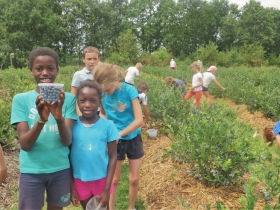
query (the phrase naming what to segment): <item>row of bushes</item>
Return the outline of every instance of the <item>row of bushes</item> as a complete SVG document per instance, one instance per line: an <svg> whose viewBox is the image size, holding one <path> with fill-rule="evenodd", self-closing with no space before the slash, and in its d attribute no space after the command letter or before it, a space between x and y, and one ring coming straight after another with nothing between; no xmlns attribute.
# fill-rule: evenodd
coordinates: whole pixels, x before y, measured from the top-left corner
<svg viewBox="0 0 280 210"><path fill-rule="evenodd" d="M268 202L280 194L279 168L279 156L272 153L270 149L262 140L261 136L253 136L255 131L247 124L238 120L236 114L233 110L227 109L221 104L213 103L211 109L206 109L206 104L202 103L201 113L191 107L191 101L182 105L182 95L177 89L167 88L162 81L162 76L171 71L167 69L161 69L161 75L155 76L150 68L150 74L141 74L141 80L148 82L149 86L148 99L150 112L154 121L158 122L160 132L171 136L172 142L171 150L164 152L164 156L171 156L174 161L185 166L187 175L207 184L215 186L243 185L245 194L239 201L243 209L253 209L257 198L261 195L265 202L265 209L272 209ZM251 182L244 182L243 175L248 173L253 177L258 177ZM261 180L265 186L260 192L256 193L255 186ZM274 206L279 208L279 205Z"/></svg>

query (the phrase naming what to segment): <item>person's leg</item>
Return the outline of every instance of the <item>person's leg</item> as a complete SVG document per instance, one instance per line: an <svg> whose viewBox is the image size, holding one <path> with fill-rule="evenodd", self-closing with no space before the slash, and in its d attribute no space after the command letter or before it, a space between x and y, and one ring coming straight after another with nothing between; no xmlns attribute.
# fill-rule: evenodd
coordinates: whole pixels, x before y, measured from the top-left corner
<svg viewBox="0 0 280 210"><path fill-rule="evenodd" d="M20 174L19 183L19 195L18 208L19 210L26 209L33 209L38 210L43 208L44 204L44 200L45 184L44 175L40 174L26 174L22 173Z"/></svg>
<svg viewBox="0 0 280 210"><path fill-rule="evenodd" d="M46 186L46 190L47 196L46 200L48 204L47 209L49 210L54 209L58 209L56 210L62 209L67 206L70 205L70 169L66 169L64 170L48 174L48 180Z"/></svg>
<svg viewBox="0 0 280 210"><path fill-rule="evenodd" d="M63 208L64 207L60 207L53 205L49 203L47 203L47 210L62 210Z"/></svg>
<svg viewBox="0 0 280 210"><path fill-rule="evenodd" d="M116 197L117 195L116 196L117 190L117 186L119 182L120 178L122 162L122 160L118 160L117 162L115 171L114 176L112 182L114 186L114 188L112 194L110 195L109 206L109 210L114 210L115 208Z"/></svg>
<svg viewBox="0 0 280 210"><path fill-rule="evenodd" d="M128 210L132 210L134 208L136 200L138 193L139 188L140 172L141 159L137 159L133 160L129 159L130 172L129 175L129 184L130 182L129 189L129 203Z"/></svg>
<svg viewBox="0 0 280 210"><path fill-rule="evenodd" d="M195 92L195 97L197 108L200 109L200 100L202 96L202 91L199 91Z"/></svg>
<svg viewBox="0 0 280 210"><path fill-rule="evenodd" d="M187 100L191 98L195 93L193 91L189 91L187 94L187 96L186 94L184 98Z"/></svg>
<svg viewBox="0 0 280 210"><path fill-rule="evenodd" d="M129 204L128 209L131 210L134 208L135 203L137 196L139 188L140 173L140 169L141 159L144 155L143 144L142 138L140 134L137 135L137 136L130 141L128 142L130 143L127 152L127 156L129 160L130 171L129 176L129 184L130 182L129 191Z"/></svg>
<svg viewBox="0 0 280 210"><path fill-rule="evenodd" d="M206 103L208 108L209 108L211 104L210 103L210 98L209 91L203 91L203 94L206 98Z"/></svg>

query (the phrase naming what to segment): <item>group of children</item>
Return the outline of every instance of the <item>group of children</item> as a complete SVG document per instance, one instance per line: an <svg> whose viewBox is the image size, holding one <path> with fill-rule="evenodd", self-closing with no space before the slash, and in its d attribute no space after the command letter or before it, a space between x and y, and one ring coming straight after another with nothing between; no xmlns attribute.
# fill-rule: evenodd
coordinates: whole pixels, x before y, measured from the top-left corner
<svg viewBox="0 0 280 210"><path fill-rule="evenodd" d="M82 60L85 64L84 68L74 74L71 85L71 94L61 90L59 101L53 103L43 100L38 86L33 90L15 95L12 103L11 124L16 126L20 147L20 172L18 209L41 209L44 205L44 196L46 191L47 209L62 209L72 201L74 206L82 205L83 209L86 209L87 204L91 198L96 196L102 207L115 208L116 196L116 191L120 178L122 162L127 155L130 168L129 173L129 200L128 209L134 209L139 187L141 159L144 153L140 129L143 125L142 104L145 119L150 120L147 104L146 92L148 91L148 84L144 82L138 82L138 92L134 86L134 77L139 75L139 71L142 67L142 63L137 63L135 67L126 70L130 80L126 80L118 66L100 62L100 53L96 47L88 47L84 49ZM32 51L29 58L30 72L33 76L37 84L42 83L54 83L59 70L59 59L57 53L48 47L41 47ZM0 161L0 184L7 176L7 172L5 162ZM2 150L0 147L0 159L4 161Z"/></svg>
<svg viewBox="0 0 280 210"><path fill-rule="evenodd" d="M165 78L165 81L168 86L172 86L172 85L178 88L183 93L184 97L185 100L189 100L190 98L194 96L195 98L195 103L198 109L200 109L200 102L202 95L203 94L206 98L206 102L208 109L210 106L210 96L209 92L208 87L212 81L219 87L223 90L225 91L226 90L217 80L214 74L215 74L217 70L217 66L210 66L207 70L206 72L202 73L202 67L203 67L202 63L200 60L193 62L190 66L191 71L194 73L191 84L189 83L186 85L185 84L182 80L175 78L170 77L170 76ZM186 90L186 86L188 87L188 93Z"/></svg>
<svg viewBox="0 0 280 210"><path fill-rule="evenodd" d="M11 124L16 126L20 147L20 172L18 209L41 209L44 205L44 196L46 191L47 209L62 209L72 201L74 206L82 205L84 210L91 197L97 196L103 207L107 206L110 209L115 209L116 191L120 178L122 162L127 155L129 165L129 198L128 209L135 209L134 207L139 187L141 159L144 154L142 139L139 128L143 126L142 103L145 120L150 120L147 104L148 83L144 82L138 82L137 89L133 86L135 77L139 75L139 71L143 66L139 63L134 67L127 70L128 78L124 77L119 67L111 64L100 62L100 54L97 48L87 47L84 51L83 56L84 68L74 74L71 85L71 93L61 91L59 100L54 103L43 101L38 86L33 90L15 95L12 103ZM33 76L37 84L42 83L54 83L59 70L59 59L57 53L48 47L41 47L32 51L29 58L30 72ZM209 97L208 86L213 80L221 89L226 90L217 81L214 75L218 68L211 66L205 73L201 72L202 67L196 60L190 67L194 74L191 84L186 84L191 89L187 92L183 81L169 77L164 80L169 85L174 85L180 89L187 99L195 96L197 105L199 108L202 91L206 97ZM7 176L7 172L1 147L0 148L0 186ZM266 132L269 139L276 139L279 145L280 139L279 135L280 127L280 122L274 130L274 134L270 130Z"/></svg>

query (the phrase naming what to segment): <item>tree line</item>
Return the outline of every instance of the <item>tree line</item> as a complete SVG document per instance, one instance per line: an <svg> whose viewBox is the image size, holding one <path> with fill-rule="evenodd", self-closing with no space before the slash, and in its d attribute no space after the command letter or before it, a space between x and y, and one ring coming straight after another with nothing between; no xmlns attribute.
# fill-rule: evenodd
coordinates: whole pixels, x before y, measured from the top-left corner
<svg viewBox="0 0 280 210"><path fill-rule="evenodd" d="M70 64L74 60L79 60L84 47L91 45L99 48L103 58L124 64L133 63L143 55L150 55L163 49L171 56L183 60L188 57L192 57L204 48L214 45L217 52L226 53L233 50L240 52L247 46L253 48L258 48L265 58L272 60L278 59L280 52L280 39L279 35L280 29L280 11L275 8L265 8L257 0L251 0L240 9L237 4L231 4L226 0L214 0L210 1L202 0L99 0L12 0L0 0L0 13L1 17L0 28L0 60L1 68L9 68L11 60L10 55L14 52L13 65L18 68L27 67L27 56L33 48L40 46L49 46L59 53L62 65Z"/></svg>

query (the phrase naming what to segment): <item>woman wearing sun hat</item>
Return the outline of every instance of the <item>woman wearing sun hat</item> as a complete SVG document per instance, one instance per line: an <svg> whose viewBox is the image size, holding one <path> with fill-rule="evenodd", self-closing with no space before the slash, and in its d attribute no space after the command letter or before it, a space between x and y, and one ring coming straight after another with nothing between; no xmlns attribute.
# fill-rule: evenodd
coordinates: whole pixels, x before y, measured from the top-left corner
<svg viewBox="0 0 280 210"><path fill-rule="evenodd" d="M206 102L208 109L210 106L210 96L209 92L208 87L213 80L215 84L223 90L225 91L226 90L216 79L215 74L217 70L217 67L215 66L210 66L207 70L207 71L203 73L203 84L202 88L203 94L206 98Z"/></svg>

